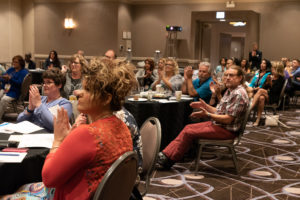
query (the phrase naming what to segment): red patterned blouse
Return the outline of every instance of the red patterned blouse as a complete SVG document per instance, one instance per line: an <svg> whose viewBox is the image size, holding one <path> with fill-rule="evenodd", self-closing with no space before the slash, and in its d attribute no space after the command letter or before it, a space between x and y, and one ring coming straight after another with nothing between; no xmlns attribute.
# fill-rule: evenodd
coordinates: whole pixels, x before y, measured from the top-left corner
<svg viewBox="0 0 300 200"><path fill-rule="evenodd" d="M50 153L46 158L42 172L43 183L49 188L55 188L55 194L54 199L62 199L66 200L70 199L74 200L79 199L81 200L90 199L93 195L98 185L105 173L115 160L124 153L133 149L130 132L125 124L115 116L112 116L107 118L101 119L89 125L81 125L72 131L65 139L55 153Z"/></svg>

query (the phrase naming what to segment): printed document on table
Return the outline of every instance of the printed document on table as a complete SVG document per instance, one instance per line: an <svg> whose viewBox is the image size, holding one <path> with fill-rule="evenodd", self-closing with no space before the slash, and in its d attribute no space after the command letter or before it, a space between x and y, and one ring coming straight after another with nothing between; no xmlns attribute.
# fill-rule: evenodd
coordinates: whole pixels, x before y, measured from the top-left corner
<svg viewBox="0 0 300 200"><path fill-rule="evenodd" d="M54 134L27 134L25 135L20 135L22 136L11 135L9 139L9 140L18 141L19 141L19 143L18 148L31 147L42 147L51 148L54 138Z"/></svg>
<svg viewBox="0 0 300 200"><path fill-rule="evenodd" d="M5 126L5 130L10 131L26 134L38 131L38 130L42 130L43 128L36 125L28 121L24 121L20 122L16 124L11 123Z"/></svg>
<svg viewBox="0 0 300 200"><path fill-rule="evenodd" d="M27 154L28 153L24 153L10 152L0 152L0 163L21 163Z"/></svg>
<svg viewBox="0 0 300 200"><path fill-rule="evenodd" d="M0 133L4 133L9 134L13 133L13 131L7 130L6 129L7 126L11 124L12 123L7 122L3 122L5 123L0 124Z"/></svg>

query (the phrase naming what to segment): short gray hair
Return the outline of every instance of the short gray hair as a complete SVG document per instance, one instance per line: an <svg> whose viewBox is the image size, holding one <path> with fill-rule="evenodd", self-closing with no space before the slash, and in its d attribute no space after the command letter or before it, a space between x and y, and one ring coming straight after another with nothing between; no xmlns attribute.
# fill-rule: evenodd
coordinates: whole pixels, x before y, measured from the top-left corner
<svg viewBox="0 0 300 200"><path fill-rule="evenodd" d="M200 62L199 64L199 68L200 66L204 66L208 67L208 71L210 75L212 71L211 68L211 64L208 62Z"/></svg>

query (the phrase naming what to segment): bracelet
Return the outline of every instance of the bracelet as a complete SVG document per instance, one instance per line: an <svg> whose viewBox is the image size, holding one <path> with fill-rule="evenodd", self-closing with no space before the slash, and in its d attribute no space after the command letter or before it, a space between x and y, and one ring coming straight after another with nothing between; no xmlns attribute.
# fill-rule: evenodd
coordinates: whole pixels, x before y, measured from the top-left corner
<svg viewBox="0 0 300 200"><path fill-rule="evenodd" d="M27 109L26 109L28 113L32 114L34 111L35 110L30 110L27 106Z"/></svg>
<svg viewBox="0 0 300 200"><path fill-rule="evenodd" d="M207 113L207 117L210 118L211 118L211 113Z"/></svg>

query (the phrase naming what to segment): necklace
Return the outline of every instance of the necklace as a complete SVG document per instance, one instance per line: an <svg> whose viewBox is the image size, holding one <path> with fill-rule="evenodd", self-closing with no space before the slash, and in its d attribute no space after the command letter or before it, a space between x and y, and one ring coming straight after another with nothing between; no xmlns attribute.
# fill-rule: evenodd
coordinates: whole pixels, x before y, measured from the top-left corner
<svg viewBox="0 0 300 200"><path fill-rule="evenodd" d="M99 120L102 119L109 117L113 115L113 113L108 113L108 114L101 116L98 118L97 118L94 120L92 121L94 122Z"/></svg>

